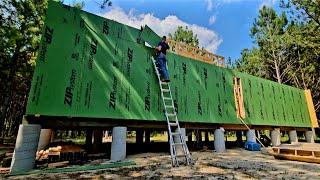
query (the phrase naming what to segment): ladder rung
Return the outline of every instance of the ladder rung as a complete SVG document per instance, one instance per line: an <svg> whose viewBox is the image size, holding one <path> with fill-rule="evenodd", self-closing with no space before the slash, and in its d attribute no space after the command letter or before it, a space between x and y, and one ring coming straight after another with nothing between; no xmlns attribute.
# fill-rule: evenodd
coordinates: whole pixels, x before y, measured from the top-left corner
<svg viewBox="0 0 320 180"><path fill-rule="evenodd" d="M167 97L163 97L164 100L173 100L171 98Z"/></svg>
<svg viewBox="0 0 320 180"><path fill-rule="evenodd" d="M180 155L176 155L176 157L186 157L188 155L186 154L182 154Z"/></svg>
<svg viewBox="0 0 320 180"><path fill-rule="evenodd" d="M175 143L171 145L175 146L178 145L183 145L183 143Z"/></svg>
<svg viewBox="0 0 320 180"><path fill-rule="evenodd" d="M170 105L172 106L164 106L167 108L174 108L174 106Z"/></svg>
<svg viewBox="0 0 320 180"><path fill-rule="evenodd" d="M178 123L169 123L170 126L178 126Z"/></svg>
<svg viewBox="0 0 320 180"><path fill-rule="evenodd" d="M166 113L167 116L176 116L176 114Z"/></svg>
<svg viewBox="0 0 320 180"><path fill-rule="evenodd" d="M162 92L170 92L170 90L168 89L161 89Z"/></svg>
<svg viewBox="0 0 320 180"><path fill-rule="evenodd" d="M178 132L173 132L170 134L175 135L180 135L182 133Z"/></svg>

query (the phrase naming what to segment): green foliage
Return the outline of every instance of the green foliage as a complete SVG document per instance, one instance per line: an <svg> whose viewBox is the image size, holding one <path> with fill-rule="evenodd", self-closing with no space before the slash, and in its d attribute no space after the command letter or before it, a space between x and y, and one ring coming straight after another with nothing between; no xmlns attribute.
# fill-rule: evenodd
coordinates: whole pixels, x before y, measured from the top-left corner
<svg viewBox="0 0 320 180"><path fill-rule="evenodd" d="M237 61L236 64L236 69L243 72L256 76L265 78L270 79L269 74L266 70L268 69L264 63L261 59L260 50L256 48L251 48L253 49L243 49L241 53L241 60Z"/></svg>
<svg viewBox="0 0 320 180"><path fill-rule="evenodd" d="M81 2L74 2L72 6L78 9L83 9L85 5L84 1L79 1Z"/></svg>
<svg viewBox="0 0 320 180"><path fill-rule="evenodd" d="M179 26L173 35L170 32L169 35L170 39L172 39L178 42L183 42L189 45L197 47L199 46L199 41L197 35L194 35L193 31L188 29L188 27L183 28L182 26Z"/></svg>
<svg viewBox="0 0 320 180"><path fill-rule="evenodd" d="M258 18L254 22L250 34L256 44L252 49L244 49L239 60L235 63L238 70L269 79L304 89L311 89L316 110L318 115L320 115L320 94L319 92L320 86L320 31L318 22L319 16L319 6L313 1L294 0L287 2L282 1L282 6L289 12L278 15L272 8L263 7L259 12Z"/></svg>
<svg viewBox="0 0 320 180"><path fill-rule="evenodd" d="M296 20L294 21L298 21L302 20L302 22L308 23L312 22L317 24L317 26L320 26L320 1L318 0L281 0L280 3L283 8L287 8L289 13L288 14L292 15L292 17Z"/></svg>
<svg viewBox="0 0 320 180"><path fill-rule="evenodd" d="M44 15L47 4L47 0L31 0L27 1L11 0L5 0L0 2L0 16L1 20L0 33L0 92L0 110L3 115L0 120L0 129L2 129L2 135L14 135L21 120L25 109L27 95L31 82L35 60L36 50L38 49L41 32L42 27L44 23Z"/></svg>

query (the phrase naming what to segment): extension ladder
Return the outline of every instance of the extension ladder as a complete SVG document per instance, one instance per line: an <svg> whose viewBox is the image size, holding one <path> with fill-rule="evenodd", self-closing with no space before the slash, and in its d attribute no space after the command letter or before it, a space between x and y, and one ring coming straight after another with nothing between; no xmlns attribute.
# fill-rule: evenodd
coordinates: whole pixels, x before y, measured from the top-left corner
<svg viewBox="0 0 320 180"><path fill-rule="evenodd" d="M154 58L152 57L153 64L158 80L161 92L161 95L164 107L164 111L168 127L170 147L171 158L172 162L172 166L179 166L179 157L184 158L187 165L191 165L191 157L190 153L186 144L184 135L182 135L177 116L173 101L170 87L169 83L161 81L160 76L159 69ZM183 154L178 154L177 147L180 147L178 146L182 147Z"/></svg>

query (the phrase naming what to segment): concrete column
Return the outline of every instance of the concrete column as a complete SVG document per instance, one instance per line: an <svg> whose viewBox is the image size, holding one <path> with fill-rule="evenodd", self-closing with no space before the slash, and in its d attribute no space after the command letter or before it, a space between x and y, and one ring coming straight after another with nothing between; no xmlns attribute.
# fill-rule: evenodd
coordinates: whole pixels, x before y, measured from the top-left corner
<svg viewBox="0 0 320 180"><path fill-rule="evenodd" d="M29 124L27 125L20 125L19 128L15 146L15 148L11 164L10 172L14 172L27 171L33 169L33 168L35 164L35 158L38 145L39 141L39 138L41 130L41 125Z"/></svg>
<svg viewBox="0 0 320 180"><path fill-rule="evenodd" d="M238 146L242 146L242 142L243 144L242 139L242 131L236 131L237 140L237 144Z"/></svg>
<svg viewBox="0 0 320 180"><path fill-rule="evenodd" d="M127 127L113 127L112 134L111 154L111 155L110 159L113 161L120 161L125 159L126 155L126 143L127 131Z"/></svg>
<svg viewBox="0 0 320 180"><path fill-rule="evenodd" d="M86 130L86 135L85 146L87 151L90 152L91 152L92 146L92 138L93 130Z"/></svg>
<svg viewBox="0 0 320 180"><path fill-rule="evenodd" d="M104 138L108 138L108 131L104 131L104 136L103 134Z"/></svg>
<svg viewBox="0 0 320 180"><path fill-rule="evenodd" d="M180 129L182 136L186 142L186 128L180 128Z"/></svg>
<svg viewBox="0 0 320 180"><path fill-rule="evenodd" d="M306 130L305 135L306 142L310 143L314 143L314 132L312 131L307 131Z"/></svg>
<svg viewBox="0 0 320 180"><path fill-rule="evenodd" d="M256 138L255 129L251 129L247 131L246 136L247 139L245 140L248 142L256 142Z"/></svg>
<svg viewBox="0 0 320 180"><path fill-rule="evenodd" d="M271 140L272 146L279 146L281 143L281 138L280 140L281 135L280 134L280 130L279 128L275 128L275 129L271 131Z"/></svg>
<svg viewBox="0 0 320 180"><path fill-rule="evenodd" d="M178 155L182 155L184 154L182 145L176 145L178 146L174 146L176 147L176 151ZM174 142L177 143L182 143L181 139L179 135L174 135L173 138L174 138ZM180 128L181 134L185 141L186 132L186 129L184 128ZM178 128L177 128L175 132L178 132Z"/></svg>
<svg viewBox="0 0 320 180"><path fill-rule="evenodd" d="M102 149L102 145L103 131L101 130L94 130L93 133L94 138L93 143L93 152L95 153L102 152L101 149Z"/></svg>
<svg viewBox="0 0 320 180"><path fill-rule="evenodd" d="M140 129L139 129L137 130L136 131L136 143L139 144L143 144L143 137L144 133L143 135L144 131Z"/></svg>
<svg viewBox="0 0 320 180"><path fill-rule="evenodd" d="M296 130L290 130L289 133L289 139L291 144L298 143L298 139Z"/></svg>
<svg viewBox="0 0 320 180"><path fill-rule="evenodd" d="M145 143L150 143L150 130L145 130Z"/></svg>
<svg viewBox="0 0 320 180"><path fill-rule="evenodd" d="M260 136L261 134L259 130L256 130L256 136L260 141Z"/></svg>
<svg viewBox="0 0 320 180"><path fill-rule="evenodd" d="M195 132L196 144L196 148L201 148L202 146L202 140L201 131L200 130L196 130Z"/></svg>
<svg viewBox="0 0 320 180"><path fill-rule="evenodd" d="M192 131L188 131L187 135L188 137L187 139L189 144L190 143L192 142Z"/></svg>
<svg viewBox="0 0 320 180"><path fill-rule="evenodd" d="M39 140L39 141L37 149L39 151L45 149L47 146L51 141L52 130L50 129L41 129Z"/></svg>
<svg viewBox="0 0 320 180"><path fill-rule="evenodd" d="M218 128L220 129L216 129L214 132L214 147L216 152L225 152L226 148L225 147L225 141L224 134L225 130L222 128Z"/></svg>
<svg viewBox="0 0 320 180"><path fill-rule="evenodd" d="M207 131L205 131L205 142L208 143L209 141L209 132Z"/></svg>
<svg viewBox="0 0 320 180"><path fill-rule="evenodd" d="M52 130L51 135L50 142L54 142L55 137L56 135L56 131Z"/></svg>

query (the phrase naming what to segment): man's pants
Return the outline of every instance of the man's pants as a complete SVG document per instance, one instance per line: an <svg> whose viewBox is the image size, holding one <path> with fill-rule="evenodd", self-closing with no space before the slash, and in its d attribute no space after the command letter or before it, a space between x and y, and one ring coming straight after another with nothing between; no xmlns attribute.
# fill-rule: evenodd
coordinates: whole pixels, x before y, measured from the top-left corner
<svg viewBox="0 0 320 180"><path fill-rule="evenodd" d="M169 80L169 76L166 63L167 63L166 57L163 53L159 53L161 54L157 57L157 63L160 71L160 75L166 80Z"/></svg>

